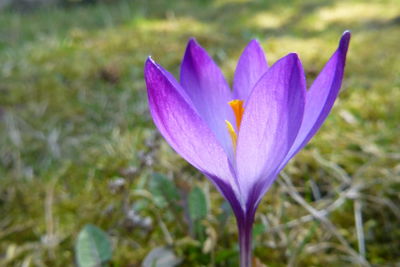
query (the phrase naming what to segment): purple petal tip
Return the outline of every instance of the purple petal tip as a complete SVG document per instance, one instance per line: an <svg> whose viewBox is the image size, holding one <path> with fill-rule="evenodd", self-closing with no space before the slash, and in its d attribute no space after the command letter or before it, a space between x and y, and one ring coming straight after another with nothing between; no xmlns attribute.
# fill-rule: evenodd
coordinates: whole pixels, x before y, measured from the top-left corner
<svg viewBox="0 0 400 267"><path fill-rule="evenodd" d="M260 46L260 44L258 40L256 39L252 39L249 43L249 45L255 45Z"/></svg>
<svg viewBox="0 0 400 267"><path fill-rule="evenodd" d="M194 37L190 38L187 44L184 56L184 58L183 62L187 59L195 57L199 55L199 51L200 53L203 49L202 48Z"/></svg>
<svg viewBox="0 0 400 267"><path fill-rule="evenodd" d="M146 59L146 64L153 62L154 62L154 61L151 56L147 56L149 57Z"/></svg>
<svg viewBox="0 0 400 267"><path fill-rule="evenodd" d="M258 40L254 39L252 39L248 44L245 49L247 50L248 49L252 49L256 51L261 51L259 52L264 53L262 48L261 45Z"/></svg>
<svg viewBox="0 0 400 267"><path fill-rule="evenodd" d="M339 50L342 51L344 52L342 53L347 53L347 51L349 44L351 36L351 32L347 30L347 31L344 32L341 38L339 45Z"/></svg>
<svg viewBox="0 0 400 267"><path fill-rule="evenodd" d="M157 65L155 61L153 60L151 56L149 56L146 61L145 64L145 69L149 69L147 68L154 66L152 67L157 67Z"/></svg>
<svg viewBox="0 0 400 267"><path fill-rule="evenodd" d="M187 47L187 48L191 48L199 46L198 42L197 41L194 37L191 37L188 42Z"/></svg>
<svg viewBox="0 0 400 267"><path fill-rule="evenodd" d="M299 61L300 60L298 54L293 52L288 54L287 55L286 57L291 60L295 61Z"/></svg>
<svg viewBox="0 0 400 267"><path fill-rule="evenodd" d="M349 30L345 30L343 34L341 35L343 36L347 36L351 35L351 31Z"/></svg>
<svg viewBox="0 0 400 267"><path fill-rule="evenodd" d="M150 76L152 72L156 71L159 72L163 72L162 67L154 61L152 57L150 56L146 59L144 71L145 77L146 77Z"/></svg>
<svg viewBox="0 0 400 267"><path fill-rule="evenodd" d="M301 66L301 62L299 57L297 53L290 53L283 57L274 64L275 65L285 63L285 64L289 64L290 66L299 65Z"/></svg>

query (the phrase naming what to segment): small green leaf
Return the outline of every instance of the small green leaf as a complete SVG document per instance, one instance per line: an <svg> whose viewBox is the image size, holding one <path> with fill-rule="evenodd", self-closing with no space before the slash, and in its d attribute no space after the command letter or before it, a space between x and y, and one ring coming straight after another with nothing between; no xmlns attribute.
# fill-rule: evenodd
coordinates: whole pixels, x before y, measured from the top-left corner
<svg viewBox="0 0 400 267"><path fill-rule="evenodd" d="M163 175L161 174L155 173L152 178L150 182L150 190L154 197L155 202L159 207L163 207L168 203L174 203L178 201L180 197L179 192L174 183Z"/></svg>
<svg viewBox="0 0 400 267"><path fill-rule="evenodd" d="M253 237L255 237L262 234L266 231L266 228L264 224L260 223L256 224L254 224L252 232Z"/></svg>
<svg viewBox="0 0 400 267"><path fill-rule="evenodd" d="M221 265L222 266L235 266L233 263L229 264L228 265L227 261L236 260L237 256L238 258L238 253L236 249L222 249L216 251L215 259L215 263L217 263Z"/></svg>
<svg viewBox="0 0 400 267"><path fill-rule="evenodd" d="M221 205L221 208L222 212L218 217L219 222L221 227L225 227L225 225L227 222L232 213L232 210L230 205L228 201L224 201Z"/></svg>
<svg viewBox="0 0 400 267"><path fill-rule="evenodd" d="M109 238L107 234L96 226L87 223L79 233L75 248L76 258L78 266L83 267L96 267L100 266L111 259L112 255L112 250Z"/></svg>
<svg viewBox="0 0 400 267"><path fill-rule="evenodd" d="M142 264L142 267L173 267L178 265L182 260L175 255L172 250L166 247L156 247L147 255Z"/></svg>
<svg viewBox="0 0 400 267"><path fill-rule="evenodd" d="M188 199L189 214L192 221L195 221L203 219L207 216L208 210L207 204L206 197L204 193L199 187L195 187L190 193Z"/></svg>

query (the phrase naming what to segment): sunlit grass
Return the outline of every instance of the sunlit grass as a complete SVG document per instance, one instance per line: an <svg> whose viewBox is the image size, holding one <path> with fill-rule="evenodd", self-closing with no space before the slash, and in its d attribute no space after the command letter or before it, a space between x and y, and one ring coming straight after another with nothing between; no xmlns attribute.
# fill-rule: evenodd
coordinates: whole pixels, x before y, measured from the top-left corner
<svg viewBox="0 0 400 267"><path fill-rule="evenodd" d="M397 1L235 1L144 1L139 1L37 10L26 14L5 10L0 15L0 209L0 265L64 266L74 264L73 246L79 230L87 223L93 223L109 233L115 248L112 263L116 265L138 264L152 248L169 243L168 233L172 236L175 253L184 259L184 266L210 265L214 259L221 266L235 265L237 260L236 230L233 216L221 230L222 199L210 183L169 148L156 132L148 111L143 75L143 63L149 54L178 77L180 61L188 38L195 37L210 53L221 67L230 83L241 50L250 39L257 38L265 50L270 64L290 52L297 52L302 60L310 84L334 50L342 32L349 28L353 33L343 88L340 97L327 122L308 147L296 157L285 170L292 180L295 190L282 179L272 187L261 205L256 222L255 257L272 266L283 266L296 262L301 266L319 265L355 265L351 252L358 252L358 238L355 225L355 201L361 201L367 260L373 264L394 264L399 261L400 237L400 201L398 193L400 189L399 140L400 100L399 7ZM203 223L207 239L217 232L217 240L210 251L203 252L204 243L191 234L185 212L174 214L169 209L157 207L151 201L149 182L154 171L170 177L182 193L182 204L188 192L196 185L208 192L211 212ZM293 193L297 192L313 208L325 211L331 202L337 204L327 217L347 243L347 247L320 221L312 217L296 224L295 220L311 215L304 206L293 200ZM140 216L152 218L153 224L150 229L127 224L127 211L141 205ZM128 184L118 192L110 188L110 182L122 177ZM160 226L161 221L169 232Z"/></svg>

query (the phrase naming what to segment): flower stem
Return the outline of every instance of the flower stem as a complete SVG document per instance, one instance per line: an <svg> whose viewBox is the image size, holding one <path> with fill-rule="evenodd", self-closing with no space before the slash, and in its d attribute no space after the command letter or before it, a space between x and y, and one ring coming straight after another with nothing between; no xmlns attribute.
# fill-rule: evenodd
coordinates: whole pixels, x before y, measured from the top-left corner
<svg viewBox="0 0 400 267"><path fill-rule="evenodd" d="M252 221L249 223L245 223L241 225L239 225L239 238L240 258L240 267L251 267L252 265Z"/></svg>

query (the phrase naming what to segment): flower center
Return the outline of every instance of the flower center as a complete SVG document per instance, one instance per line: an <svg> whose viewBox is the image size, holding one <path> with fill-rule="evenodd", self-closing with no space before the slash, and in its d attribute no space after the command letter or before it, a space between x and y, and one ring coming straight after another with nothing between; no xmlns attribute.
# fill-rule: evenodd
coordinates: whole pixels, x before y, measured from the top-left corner
<svg viewBox="0 0 400 267"><path fill-rule="evenodd" d="M225 120L226 126L231 138L234 149L234 151L236 151L237 137L237 132L239 131L243 114L244 113L243 100L240 100L237 99L233 100L228 102L228 103L232 109L233 110L236 122L236 131L232 124L227 120Z"/></svg>

